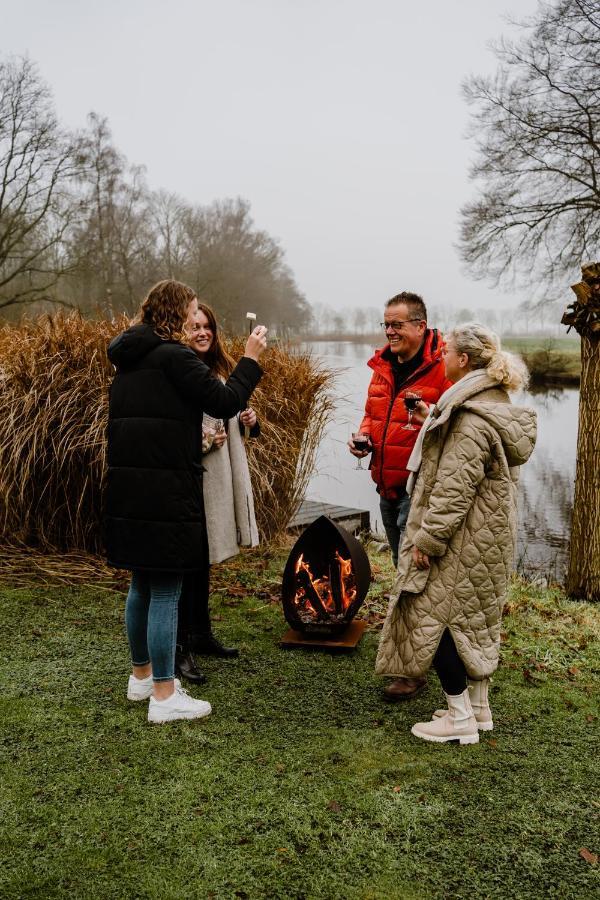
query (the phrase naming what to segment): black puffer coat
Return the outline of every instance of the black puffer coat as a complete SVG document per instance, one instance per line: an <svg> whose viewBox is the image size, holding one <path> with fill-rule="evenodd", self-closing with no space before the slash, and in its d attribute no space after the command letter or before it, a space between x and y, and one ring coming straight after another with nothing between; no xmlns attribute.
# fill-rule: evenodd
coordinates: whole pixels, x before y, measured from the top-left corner
<svg viewBox="0 0 600 900"><path fill-rule="evenodd" d="M208 563L203 501L201 452L201 426L203 412L225 420L243 409L262 374L259 365L248 357L242 358L225 384L211 375L208 368L192 350L179 343L161 340L149 325L137 324L116 337L109 346L108 357L118 370L110 391L108 435L108 468L105 501L105 533L108 563L116 567L134 570L182 572L200 570Z"/></svg>

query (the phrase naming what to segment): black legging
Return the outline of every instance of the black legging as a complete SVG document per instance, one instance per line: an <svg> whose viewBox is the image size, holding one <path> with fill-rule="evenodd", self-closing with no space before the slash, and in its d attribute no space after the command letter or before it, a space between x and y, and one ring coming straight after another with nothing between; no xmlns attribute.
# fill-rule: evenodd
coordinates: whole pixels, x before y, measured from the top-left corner
<svg viewBox="0 0 600 900"><path fill-rule="evenodd" d="M463 693L467 687L467 675L465 667L459 655L449 630L445 628L433 660L433 665L440 680L443 689L446 694L455 696Z"/></svg>
<svg viewBox="0 0 600 900"><path fill-rule="evenodd" d="M184 574L182 589L179 601L178 616L177 643L187 651L191 636L208 636L211 632L211 628L209 608L209 590L210 568L208 564L203 570Z"/></svg>

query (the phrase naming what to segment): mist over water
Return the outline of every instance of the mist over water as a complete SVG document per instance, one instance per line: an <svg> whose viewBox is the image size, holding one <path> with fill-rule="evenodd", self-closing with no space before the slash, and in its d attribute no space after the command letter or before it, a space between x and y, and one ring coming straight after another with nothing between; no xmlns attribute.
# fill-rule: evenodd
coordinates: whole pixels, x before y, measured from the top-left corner
<svg viewBox="0 0 600 900"><path fill-rule="evenodd" d="M569 534L574 491L579 391L574 388L553 388L546 391L523 392L513 397L513 402L532 407L538 414L538 440L532 459L522 468L519 490L519 527L517 569L527 575L541 575L559 581L563 580L567 563ZM366 344L333 341L304 344L328 368L337 371L335 391L338 398L334 418L327 429L318 452L316 469L307 492L307 498L369 510L372 529L383 534L377 494L369 470L356 470L356 459L350 455L346 445L352 431L357 429L363 415L367 389L372 371L366 364L374 349Z"/></svg>

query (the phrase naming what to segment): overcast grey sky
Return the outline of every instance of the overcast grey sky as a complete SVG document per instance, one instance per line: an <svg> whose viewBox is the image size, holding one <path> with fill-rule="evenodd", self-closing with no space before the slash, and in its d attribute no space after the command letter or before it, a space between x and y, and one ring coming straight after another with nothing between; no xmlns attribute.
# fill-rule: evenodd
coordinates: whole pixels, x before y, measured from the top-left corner
<svg viewBox="0 0 600 900"><path fill-rule="evenodd" d="M0 49L3 54L29 54L52 87L61 121L72 127L82 127L89 110L108 116L116 144L130 161L146 165L149 186L177 192L190 201L202 203L239 195L250 201L256 224L280 239L298 283L310 302L325 302L339 308L378 304L401 289L421 292L430 303L460 306L509 306L524 298L474 281L464 271L455 248L460 207L473 191L466 174L473 149L465 137L469 115L459 89L464 76L496 68L487 42L511 30L502 16L521 17L535 11L537 0L432 0L416 3L399 0L175 0L50 0L0 1L2 20Z"/></svg>

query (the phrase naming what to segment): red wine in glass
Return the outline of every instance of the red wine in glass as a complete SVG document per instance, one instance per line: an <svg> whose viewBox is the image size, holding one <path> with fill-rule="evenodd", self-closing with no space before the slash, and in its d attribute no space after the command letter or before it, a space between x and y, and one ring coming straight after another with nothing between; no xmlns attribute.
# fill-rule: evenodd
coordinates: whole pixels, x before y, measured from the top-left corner
<svg viewBox="0 0 600 900"><path fill-rule="evenodd" d="M408 392L408 390L403 397L403 401L408 413L408 423L402 427L406 430L417 430L413 424L412 426L412 419L413 413L421 399L421 393L417 391Z"/></svg>
<svg viewBox="0 0 600 900"><path fill-rule="evenodd" d="M369 450L370 439L369 436L361 433L352 433L352 439L353 445L356 450L360 452L365 452ZM356 469L363 469L361 458L357 458L357 462Z"/></svg>

